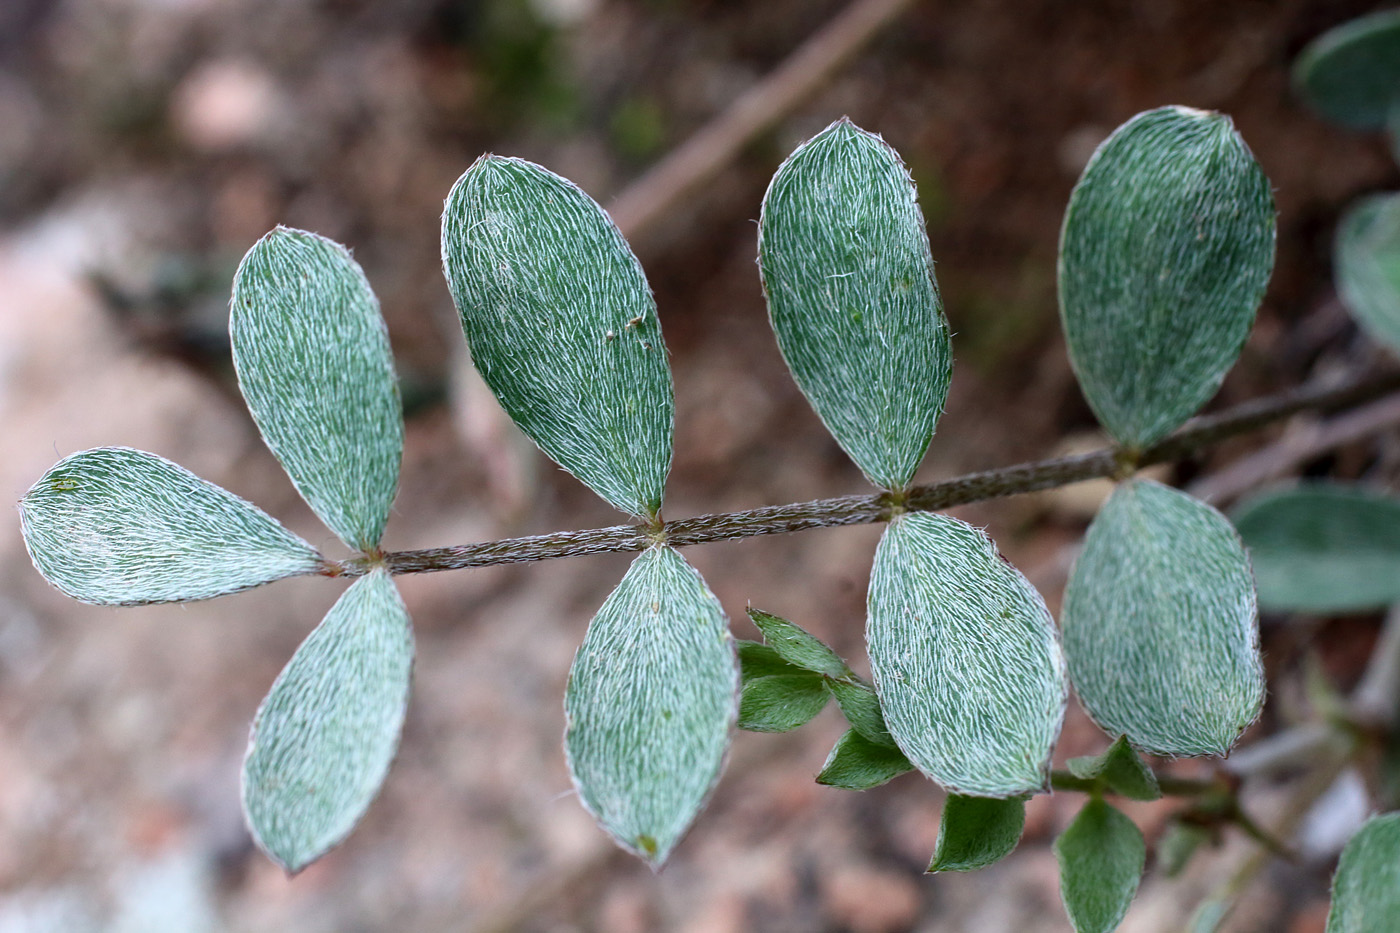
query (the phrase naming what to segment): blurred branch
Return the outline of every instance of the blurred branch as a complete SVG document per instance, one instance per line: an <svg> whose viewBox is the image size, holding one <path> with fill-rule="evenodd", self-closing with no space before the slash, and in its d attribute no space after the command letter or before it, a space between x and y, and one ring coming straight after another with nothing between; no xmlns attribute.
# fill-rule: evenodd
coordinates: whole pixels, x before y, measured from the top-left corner
<svg viewBox="0 0 1400 933"><path fill-rule="evenodd" d="M738 98L730 107L690 137L625 190L613 202L608 212L623 234L630 240L728 164L751 140L769 128L811 96L884 27L888 26L914 0L856 0L790 55L777 69Z"/></svg>
<svg viewBox="0 0 1400 933"><path fill-rule="evenodd" d="M429 572L611 552L636 552L662 541L677 547L770 534L888 521L896 510L933 511L975 502L1048 489L1091 479L1128 476L1137 468L1183 459L1227 438L1249 432L1304 411L1330 411L1360 405L1400 388L1400 373L1393 372L1326 386L1308 385L1241 405L1218 414L1197 418L1166 439L1140 453L1112 447L1077 456L1033 462L963 476L930 485L913 487L900 495L887 492L848 496L670 521L659 528L625 525L439 548L405 551L324 564L323 574L330 576L359 576L380 560L395 574Z"/></svg>

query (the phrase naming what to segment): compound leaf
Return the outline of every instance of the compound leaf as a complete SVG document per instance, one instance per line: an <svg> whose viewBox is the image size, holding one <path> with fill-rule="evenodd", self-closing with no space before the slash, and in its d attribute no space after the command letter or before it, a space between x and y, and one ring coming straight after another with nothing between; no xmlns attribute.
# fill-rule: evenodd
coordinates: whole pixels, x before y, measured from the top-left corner
<svg viewBox="0 0 1400 933"><path fill-rule="evenodd" d="M1127 816L1097 797L1086 803L1074 821L1055 842L1054 849L1060 869L1061 897L1077 933L1109 933L1116 928L1126 913L1139 884L1145 862L1146 848L1142 834Z"/></svg>
<svg viewBox="0 0 1400 933"><path fill-rule="evenodd" d="M1344 847L1333 882L1332 901L1326 928L1327 933L1389 933L1400 928L1400 813L1391 813L1370 818Z"/></svg>
<svg viewBox="0 0 1400 933"><path fill-rule="evenodd" d="M1258 714L1265 696L1254 588L1249 565L1238 536L1221 513L1185 494L1152 481L1132 480L1117 487L1090 527L1066 591L1061 624L1071 678L1085 709L1110 735L1125 735L1132 744L1154 754L1174 756L1224 755Z"/></svg>
<svg viewBox="0 0 1400 933"><path fill-rule="evenodd" d="M907 487L932 437L947 394L952 369L949 333L935 282L926 232L910 175L896 153L883 140L842 119L796 150L776 172L762 205L759 239L760 265L772 323L783 355L799 386L834 437L872 483L890 490Z"/></svg>
<svg viewBox="0 0 1400 933"><path fill-rule="evenodd" d="M1361 198L1349 208L1337 231L1334 252L1334 264L1339 292L1345 304L1365 330L1375 339L1396 353L1400 353L1400 194L1388 193Z"/></svg>
<svg viewBox="0 0 1400 933"><path fill-rule="evenodd" d="M1275 212L1269 182L1226 116L1178 107L1166 107L1137 115L1114 132L1096 151L1071 195L1062 230L1059 261L1059 307L1073 365L1086 398L1105 428L1119 443L1138 448L1149 446L1180 425L1213 395L1244 345L1274 262Z"/></svg>
<svg viewBox="0 0 1400 933"><path fill-rule="evenodd" d="M657 545L640 555L594 618L573 663L566 692L566 756L582 803L622 847L659 868L702 807L718 776L735 717L739 672L722 608L696 571L672 548Z"/></svg>
<svg viewBox="0 0 1400 933"><path fill-rule="evenodd" d="M892 519L875 556L868 598L867 639L876 692L890 733L906 756L926 775L957 794L1006 798L1042 789L1047 785L1049 760L1062 721L1067 693L1065 670L1054 623L1039 594L980 531L947 516L914 511Z"/></svg>
<svg viewBox="0 0 1400 933"><path fill-rule="evenodd" d="M896 747L877 744L868 740L853 728L846 732L833 748L816 780L819 784L853 790L864 790L881 785L915 767Z"/></svg>
<svg viewBox="0 0 1400 933"><path fill-rule="evenodd" d="M203 599L241 590L285 577L316 572L322 563L317 551L252 504L157 455L127 448L100 448L72 454L51 468L25 495L19 504L24 541L37 570L60 591L83 602L105 605L127 605Z"/></svg>
<svg viewBox="0 0 1400 933"><path fill-rule="evenodd" d="M1359 129L1379 129L1384 123L1393 101L1400 96L1400 9L1379 12L1343 23L1318 37L1306 47L1295 62L1293 73L1294 86L1306 102L1324 116L1340 124Z"/></svg>
<svg viewBox="0 0 1400 933"><path fill-rule="evenodd" d="M346 838L378 793L397 749L409 695L413 642L410 621L390 575L380 568L355 581L300 647L274 683L255 720L243 772L243 806L248 823L259 846L288 871L295 873Z"/></svg>
<svg viewBox="0 0 1400 933"><path fill-rule="evenodd" d="M1250 554L1262 608L1322 612L1345 612L1381 608L1400 600L1400 499L1357 487L1319 483L1261 493L1241 502L1231 517Z"/></svg>
<svg viewBox="0 0 1400 933"><path fill-rule="evenodd" d="M378 546L397 487L403 444L403 415L386 328L377 301L361 269L343 246L312 233L279 227L260 239L243 258L233 282L230 328L233 357L240 388L263 437L309 505L340 539L363 552Z"/></svg>
<svg viewBox="0 0 1400 933"><path fill-rule="evenodd" d="M1012 852L1020 840L1025 820L1025 799L1020 797L997 799L950 794L946 799L941 817L939 834L932 860L927 870L931 873L946 871L973 871L993 864Z"/></svg>
<svg viewBox="0 0 1400 933"><path fill-rule="evenodd" d="M803 725L821 712L829 699L823 678L819 675L804 671L796 674L764 676L745 682L741 692L738 716L739 727L748 731L778 733L791 731Z"/></svg>
<svg viewBox="0 0 1400 933"><path fill-rule="evenodd" d="M605 212L574 184L530 162L487 155L470 167L453 186L443 214L442 253L446 275L476 367L511 417L544 452L614 506L635 516L654 516L659 510L672 455L673 389L655 303L639 262Z"/></svg>
<svg viewBox="0 0 1400 933"><path fill-rule="evenodd" d="M1105 752L1097 756L1087 756L1070 759L1067 763L1068 770L1077 777L1088 780L1100 779L1113 792L1133 800L1149 801L1161 798L1161 792L1156 776L1131 747L1125 736L1120 736Z"/></svg>
<svg viewBox="0 0 1400 933"><path fill-rule="evenodd" d="M775 650L779 656L789 663L802 669L835 678L849 678L853 675L842 659L824 643L789 621L766 612L750 608L747 613L763 635L765 642Z"/></svg>

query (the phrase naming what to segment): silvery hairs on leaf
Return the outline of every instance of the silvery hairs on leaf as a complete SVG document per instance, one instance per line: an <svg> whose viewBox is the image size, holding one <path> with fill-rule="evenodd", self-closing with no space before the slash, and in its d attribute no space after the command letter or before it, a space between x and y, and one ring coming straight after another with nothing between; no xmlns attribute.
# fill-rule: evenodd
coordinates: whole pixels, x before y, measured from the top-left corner
<svg viewBox="0 0 1400 933"><path fill-rule="evenodd" d="M1338 123L1358 129L1379 129L1385 123L1389 108L1400 95L1400 17L1400 10L1389 9L1343 23L1318 37L1306 47L1295 62L1293 73L1294 86L1306 102L1321 114Z"/></svg>
<svg viewBox="0 0 1400 933"><path fill-rule="evenodd" d="M1249 552L1257 582L1260 605L1266 609L1318 612L1349 612L1379 609L1400 601L1400 498L1368 489L1331 483L1310 483L1294 488L1265 491L1242 501L1230 515Z"/></svg>
<svg viewBox="0 0 1400 933"><path fill-rule="evenodd" d="M1073 192L1063 223L1059 260L1059 308L1073 366L1086 398L1102 424L1117 441L1130 447L1145 448L1178 427L1214 394L1244 345L1274 262L1275 210L1269 182L1227 116L1179 107L1167 107L1139 114L1117 129L1095 152Z"/></svg>
<svg viewBox="0 0 1400 933"><path fill-rule="evenodd" d="M1068 691L1064 664L1054 623L1038 591L999 555L991 541L977 529L948 516L919 512L902 514L891 521L877 549L868 596L867 643L876 690L889 732L905 755L923 773L956 794L987 797L1008 797L1046 789L1050 757L1062 722Z"/></svg>
<svg viewBox="0 0 1400 933"><path fill-rule="evenodd" d="M243 771L244 812L257 844L280 865L293 874L326 853L350 833L377 794L396 753L408 699L413 653L412 626L392 579L382 568L356 580L299 648L274 683L255 720Z"/></svg>
<svg viewBox="0 0 1400 933"><path fill-rule="evenodd" d="M1238 536L1221 513L1181 492L1148 480L1133 480L1119 485L1091 524L1066 590L1061 621L1071 680L1087 712L1110 736L1125 735L1133 745L1154 754L1173 756L1224 755L1261 710L1265 687L1260 653L1255 592L1248 561Z"/></svg>
<svg viewBox="0 0 1400 933"><path fill-rule="evenodd" d="M659 868L703 806L719 774L736 714L739 671L723 610L696 571L671 547L656 546L641 554L595 616L574 661L566 691L566 757L582 803L621 846Z"/></svg>
<svg viewBox="0 0 1400 933"><path fill-rule="evenodd" d="M1334 249L1334 265L1338 288L1343 302L1370 335L1394 353L1400 353L1400 193L1375 194L1361 199L1350 207L1338 228Z"/></svg>
<svg viewBox="0 0 1400 933"><path fill-rule="evenodd" d="M1325 933L1391 933L1400 928L1400 834L1400 812L1371 817L1344 847L1333 882L1331 906Z"/></svg>
<svg viewBox="0 0 1400 933"><path fill-rule="evenodd" d="M796 150L777 171L764 198L760 222L759 259L771 321L783 355L798 384L830 432L873 484L891 490L906 488L926 451L945 401L951 376L951 341L934 277L929 245L912 178L896 152L880 138L841 119Z"/></svg>
<svg viewBox="0 0 1400 933"><path fill-rule="evenodd" d="M455 184L445 204L442 231L443 266L476 367L510 416L543 451L614 506L635 516L654 516L659 510L672 454L673 388L655 303L640 264L611 220L589 196L570 182L530 162L488 155L478 160Z"/></svg>
<svg viewBox="0 0 1400 933"><path fill-rule="evenodd" d="M100 605L130 605L211 598L290 576L317 572L322 561L316 550L252 504L157 455L127 448L100 448L76 453L60 461L35 483L19 503L23 536L34 565L51 584L72 598Z"/></svg>
<svg viewBox="0 0 1400 933"><path fill-rule="evenodd" d="M344 247L315 234L279 227L258 241L244 257L234 277L230 325L233 359L242 393L265 440L312 509L348 545L366 552L377 547L396 491L403 445L403 417L386 328L376 299L362 271Z"/></svg>

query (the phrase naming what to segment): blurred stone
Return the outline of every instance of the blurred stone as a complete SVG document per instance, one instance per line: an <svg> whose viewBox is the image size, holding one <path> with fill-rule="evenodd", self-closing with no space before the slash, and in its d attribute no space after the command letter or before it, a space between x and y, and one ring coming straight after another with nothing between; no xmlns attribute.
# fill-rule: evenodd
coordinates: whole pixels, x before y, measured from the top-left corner
<svg viewBox="0 0 1400 933"><path fill-rule="evenodd" d="M287 104L277 83L269 73L251 61L239 59L221 59L204 63L185 78L175 92L172 117L182 136L195 148L209 152L218 152L257 145L271 140L288 119Z"/></svg>

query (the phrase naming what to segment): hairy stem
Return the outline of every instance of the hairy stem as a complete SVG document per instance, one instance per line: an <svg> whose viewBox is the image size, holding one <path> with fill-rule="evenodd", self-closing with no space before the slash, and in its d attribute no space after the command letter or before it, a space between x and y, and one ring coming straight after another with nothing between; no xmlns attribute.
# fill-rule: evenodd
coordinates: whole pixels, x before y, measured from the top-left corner
<svg viewBox="0 0 1400 933"><path fill-rule="evenodd" d="M676 547L763 535L889 521L893 499L888 491L699 516L667 522L660 532L638 525L624 525L437 548L391 552L373 560L362 557L325 564L325 575L358 576L380 561L395 574L421 573L612 552L640 552L662 539ZM1131 452L1111 446L1082 455L1025 463L966 475L904 491L901 507L912 511L936 511L963 504L1043 490L1093 479L1122 476L1126 470L1181 460L1226 439L1248 433L1304 411L1327 412L1348 409L1400 389L1400 371L1327 385L1308 385L1244 404L1220 413L1196 418L1166 439L1142 451Z"/></svg>

